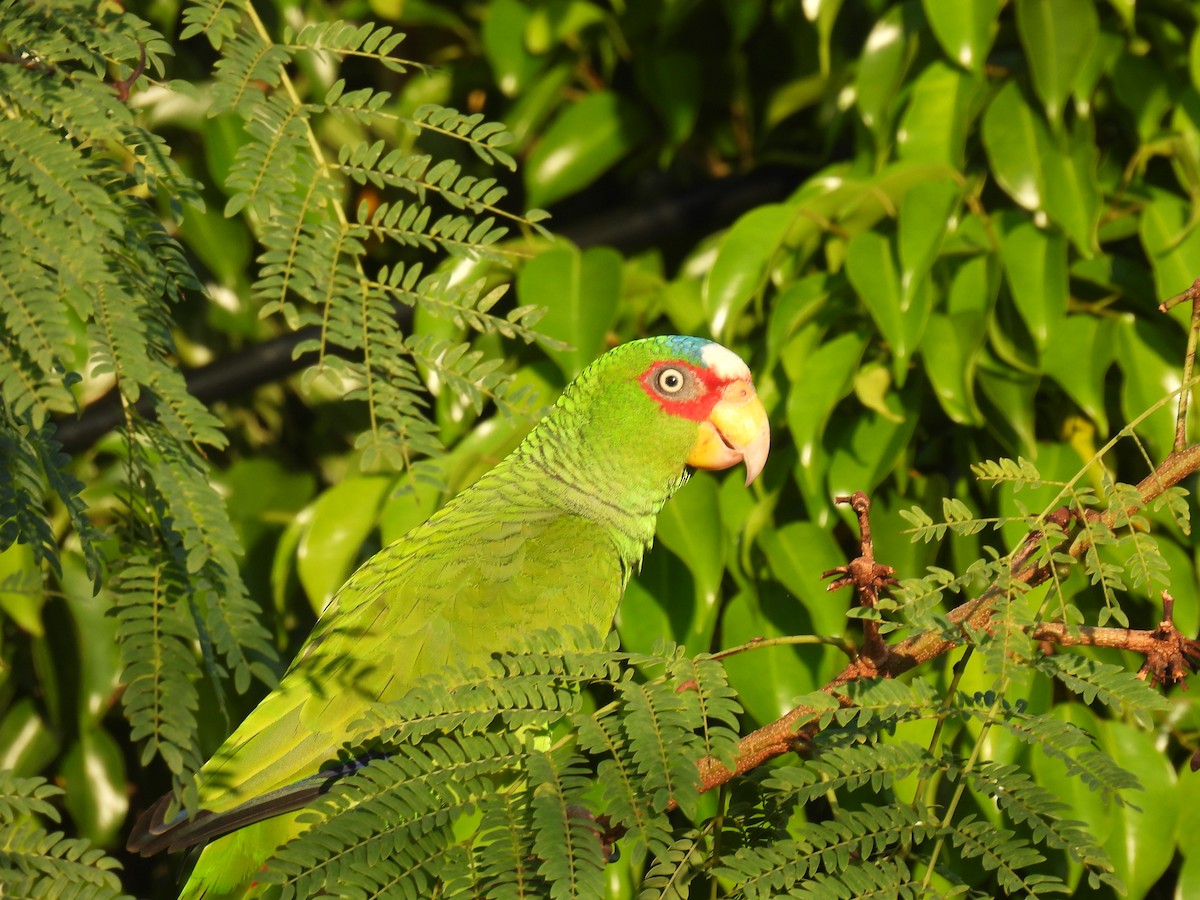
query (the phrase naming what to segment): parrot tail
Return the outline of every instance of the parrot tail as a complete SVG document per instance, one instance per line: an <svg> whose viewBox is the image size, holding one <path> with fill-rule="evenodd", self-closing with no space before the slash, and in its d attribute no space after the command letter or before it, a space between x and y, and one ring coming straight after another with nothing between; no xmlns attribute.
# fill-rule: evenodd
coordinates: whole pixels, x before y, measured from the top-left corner
<svg viewBox="0 0 1200 900"><path fill-rule="evenodd" d="M167 813L175 806L173 794L166 794L137 818L126 845L127 850L147 857L163 851L175 852L204 843L260 821L297 810L329 791L336 782L369 764L372 760L383 758L388 754L373 752L345 762L222 811L201 809L189 817L185 810L180 810L168 820Z"/></svg>

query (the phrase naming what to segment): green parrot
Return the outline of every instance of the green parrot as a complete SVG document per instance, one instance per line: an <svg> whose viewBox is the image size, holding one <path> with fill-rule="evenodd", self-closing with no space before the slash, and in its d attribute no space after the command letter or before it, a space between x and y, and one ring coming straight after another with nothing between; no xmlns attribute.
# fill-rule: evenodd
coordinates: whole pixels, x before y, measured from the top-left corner
<svg viewBox="0 0 1200 900"><path fill-rule="evenodd" d="M169 795L138 818L127 847L145 855L207 842L180 897L230 898L253 896L256 875L277 848L302 831L296 804L271 804L292 786L319 775L374 703L398 700L423 674L484 664L494 652L520 648L523 636L546 627L589 626L602 635L610 629L626 585L653 539L657 514L694 468L721 469L745 462L748 486L763 468L769 448L769 423L744 361L720 344L694 337L662 336L619 345L591 364L568 387L551 410L506 459L426 521L363 563L331 600L277 688L257 706L198 773L200 812L169 817Z"/></svg>

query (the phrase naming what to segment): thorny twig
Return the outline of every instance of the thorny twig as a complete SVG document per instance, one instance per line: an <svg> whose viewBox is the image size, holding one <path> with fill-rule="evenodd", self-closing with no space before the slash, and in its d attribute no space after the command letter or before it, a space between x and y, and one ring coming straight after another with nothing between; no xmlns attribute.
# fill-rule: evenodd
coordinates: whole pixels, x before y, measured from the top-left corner
<svg viewBox="0 0 1200 900"><path fill-rule="evenodd" d="M851 496L840 496L834 499L836 503L851 506L859 520L861 554L849 563L822 573L822 578L839 576L827 586L827 592L850 586L854 588L861 608L872 610L877 606L880 592L887 586L896 584L894 568L877 563L875 559L869 519L870 499L861 489ZM878 620L863 619L864 647L861 655L873 665L882 665L887 659L889 648L881 633Z"/></svg>

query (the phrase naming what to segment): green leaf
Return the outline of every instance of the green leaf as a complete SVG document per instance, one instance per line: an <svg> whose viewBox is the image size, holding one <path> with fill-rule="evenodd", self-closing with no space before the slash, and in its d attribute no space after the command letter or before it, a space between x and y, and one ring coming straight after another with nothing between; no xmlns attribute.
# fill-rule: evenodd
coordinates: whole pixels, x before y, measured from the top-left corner
<svg viewBox="0 0 1200 900"><path fill-rule="evenodd" d="M1043 356L1043 365L1047 374L1057 382L1080 408L1096 425L1102 435L1106 435L1109 429L1104 397L1106 375L1114 359L1115 351L1114 335L1115 323L1111 319L1085 315L1070 315L1055 327L1055 340L1058 345L1073 348L1071 353L1048 353Z"/></svg>
<svg viewBox="0 0 1200 900"><path fill-rule="evenodd" d="M726 543L723 532L716 478L698 471L663 509L658 518L657 538L684 562L693 575L695 595L690 625L684 642L691 654L709 651L719 606L721 581L724 573ZM676 597L667 601L677 603L682 599Z"/></svg>
<svg viewBox="0 0 1200 900"><path fill-rule="evenodd" d="M758 539L773 575L805 608L817 633L823 635L839 635L845 631L845 611L849 604L849 594L832 594L827 591L823 573L846 563L844 555L830 531L811 522L799 521L763 530Z"/></svg>
<svg viewBox="0 0 1200 900"><path fill-rule="evenodd" d="M58 754L60 738L41 715L32 698L23 696L9 707L0 723L0 771L12 771L16 776L26 777L42 772Z"/></svg>
<svg viewBox="0 0 1200 900"><path fill-rule="evenodd" d="M682 642L689 633L692 623L692 604L688 599L695 596L692 572L674 553L652 550L646 556L640 571L629 581L616 616L616 626L621 638L621 646L628 651L650 653L658 641Z"/></svg>
<svg viewBox="0 0 1200 900"><path fill-rule="evenodd" d="M1029 218L1018 213L996 216L1000 240L1000 254L1008 284L1017 307L1038 350L1044 352L1066 314L1069 298L1066 240L1061 235L1037 227Z"/></svg>
<svg viewBox="0 0 1200 900"><path fill-rule="evenodd" d="M589 185L641 143L649 128L645 116L631 101L610 91L600 91L591 94L559 114L529 157L523 172L529 206L542 208L578 192Z"/></svg>
<svg viewBox="0 0 1200 900"><path fill-rule="evenodd" d="M0 553L0 610L25 632L36 637L42 636L44 632L41 616L41 610L45 600L43 577L35 560L32 545L25 543L15 543Z"/></svg>
<svg viewBox="0 0 1200 900"><path fill-rule="evenodd" d="M605 14L603 10L586 0L548 0L534 6L526 30L526 43L531 53L540 55L547 53L556 46L578 37L585 29L605 23ZM490 15L496 15L496 10L491 10Z"/></svg>
<svg viewBox="0 0 1200 900"><path fill-rule="evenodd" d="M788 392L787 407L787 422L800 459L801 466L810 466L821 452L820 443L825 424L837 403L850 392L854 373L858 367L866 342L863 336L849 331L825 342L806 359L797 384Z"/></svg>
<svg viewBox="0 0 1200 900"><path fill-rule="evenodd" d="M982 139L994 176L1007 193L1021 206L1030 210L1038 210L1044 206L1046 188L1040 158L1048 142L1045 136L1045 124L1032 108L1027 104L1016 81L1009 80L996 93L983 117Z"/></svg>
<svg viewBox="0 0 1200 900"><path fill-rule="evenodd" d="M893 114L892 106L918 48L919 23L914 21L911 8L907 3L890 7L877 21L869 34L860 57L855 85L856 101L863 122L874 134L878 143L883 144L889 139Z"/></svg>
<svg viewBox="0 0 1200 900"><path fill-rule="evenodd" d="M514 97L522 93L540 67L540 62L525 47L525 35L531 16L530 7L519 0L493 0L489 8L489 13L482 23L481 38L484 54L492 68L496 84L505 96Z"/></svg>
<svg viewBox="0 0 1200 900"><path fill-rule="evenodd" d="M958 424L975 426L983 423L974 396L974 377L976 356L987 324L982 316L972 313L950 315L934 312L930 319L922 352L922 360L938 401L951 420Z"/></svg>
<svg viewBox="0 0 1200 900"><path fill-rule="evenodd" d="M1110 754L1118 765L1136 774L1143 790L1130 798L1133 803L1119 806L1113 810L1112 827L1103 844L1125 886L1129 897L1145 897L1171 863L1175 849L1172 841L1180 812L1180 797L1177 791L1176 775L1166 756L1157 745L1156 735L1119 721L1099 720L1097 735L1101 748Z"/></svg>
<svg viewBox="0 0 1200 900"><path fill-rule="evenodd" d="M901 268L902 302L905 308L911 306L919 286L928 274L951 227L953 218L958 206L960 190L957 184L949 180L935 180L916 185L906 194L901 202L898 220L898 243Z"/></svg>
<svg viewBox="0 0 1200 900"><path fill-rule="evenodd" d="M889 345L893 358L893 374L898 385L903 386L907 377L909 360L921 340L932 306L932 293L923 283L914 289L914 296L906 303L902 291L891 242L878 232L870 231L856 235L847 246L846 273L857 294L867 307L880 331Z"/></svg>
<svg viewBox="0 0 1200 900"><path fill-rule="evenodd" d="M976 73L982 72L997 29L997 19L1001 6L1001 0L923 0L922 4L927 19L944 52L960 66Z"/></svg>
<svg viewBox="0 0 1200 900"><path fill-rule="evenodd" d="M1093 0L1016 0L1016 15L1018 31L1027 62L1032 72L1034 88L1045 107L1048 119L1057 127L1061 119L1062 109L1079 73L1096 44L1099 33L1099 20Z"/></svg>
<svg viewBox="0 0 1200 900"><path fill-rule="evenodd" d="M1099 164L1099 151L1095 143L1092 122L1083 120L1076 123L1074 127L1059 134L1057 147L1048 147L1042 154L1046 185L1045 208L1051 219L1064 230L1084 257L1091 257L1097 250L1096 236L1101 208L1100 190L1097 175Z"/></svg>
<svg viewBox="0 0 1200 900"><path fill-rule="evenodd" d="M910 443L918 418L917 413L903 393L891 392L884 398L891 415L885 416L875 412L838 417L831 421L827 430L827 439L831 450L827 480L830 496L849 496L857 490L872 491L899 463Z"/></svg>
<svg viewBox="0 0 1200 900"><path fill-rule="evenodd" d="M1008 446L1010 455L1023 455L1030 459L1036 456L1036 441L1034 423L1034 401L1039 379L1034 375L1001 365L984 353L980 358L977 383L994 408L985 413L985 420Z"/></svg>
<svg viewBox="0 0 1200 900"><path fill-rule="evenodd" d="M297 551L297 567L299 578L314 610L318 615L352 571L367 537L376 526L379 510L395 486L395 477L365 475L347 478L321 494L311 506L311 517L299 540Z"/></svg>
<svg viewBox="0 0 1200 900"><path fill-rule="evenodd" d="M544 348L569 380L605 350L607 334L616 316L621 297L622 257L611 248L599 247L582 251L561 239L553 247L530 260L520 272L517 282L521 303L546 307L546 313L539 323L541 332L570 344L570 349Z"/></svg>
<svg viewBox="0 0 1200 900"><path fill-rule="evenodd" d="M74 744L69 747L62 761L61 771L65 789L64 802L81 835L100 846L111 846L124 825L129 803L126 787L127 777L123 753L116 741L104 729L86 729Z"/></svg>
<svg viewBox="0 0 1200 900"><path fill-rule="evenodd" d="M766 282L771 262L778 251L796 214L792 207L782 204L768 204L757 208L738 219L722 240L703 286L703 298L712 333L720 339L726 339L737 326L738 316L753 297L760 292Z"/></svg>
<svg viewBox="0 0 1200 900"><path fill-rule="evenodd" d="M1157 300L1164 300L1187 289L1200 274L1200 230L1195 227L1187 201L1175 194L1154 189L1151 201L1143 208L1140 220L1140 239L1153 268Z"/></svg>
<svg viewBox="0 0 1200 900"><path fill-rule="evenodd" d="M793 707L800 696L818 687L816 668L820 656L810 647L779 646L744 652L725 659L725 665L731 685L737 689L739 701L754 720L762 724L773 721ZM764 584L761 596L747 590L737 593L724 606L721 621L721 645L726 648L738 646L759 638L773 638L797 634L840 633L845 626L840 622L836 632L825 632L815 628L806 608L778 587ZM831 596L831 608L837 610L840 602Z"/></svg>
<svg viewBox="0 0 1200 900"><path fill-rule="evenodd" d="M897 148L900 159L923 163L943 163L959 169L964 167L966 141L972 116L985 82L976 75L935 59L911 85L908 104L897 131Z"/></svg>
<svg viewBox="0 0 1200 900"><path fill-rule="evenodd" d="M1177 390L1181 384L1181 361L1185 351L1182 335L1170 333L1156 322L1139 319L1119 321L1117 329L1117 356L1123 375L1121 391L1121 407L1128 423ZM1177 397L1171 397L1136 428L1136 432L1149 446L1152 457L1161 459L1170 451L1174 440Z"/></svg>

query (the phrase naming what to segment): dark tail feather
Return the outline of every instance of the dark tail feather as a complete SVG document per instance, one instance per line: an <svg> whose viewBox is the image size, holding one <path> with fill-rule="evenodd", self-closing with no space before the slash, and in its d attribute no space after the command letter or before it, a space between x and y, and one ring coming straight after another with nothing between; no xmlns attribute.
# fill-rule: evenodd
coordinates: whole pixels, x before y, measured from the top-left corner
<svg viewBox="0 0 1200 900"><path fill-rule="evenodd" d="M386 754L372 753L343 763L220 812L200 809L190 819L183 810L169 820L165 818L174 795L166 794L138 817L126 845L127 850L147 857L166 850L174 852L204 843L260 821L297 810L328 791L335 782L368 764L373 759L383 758Z"/></svg>

